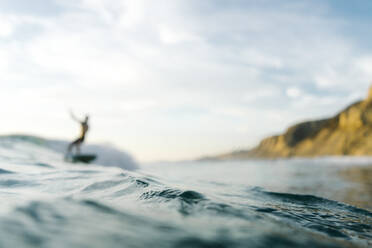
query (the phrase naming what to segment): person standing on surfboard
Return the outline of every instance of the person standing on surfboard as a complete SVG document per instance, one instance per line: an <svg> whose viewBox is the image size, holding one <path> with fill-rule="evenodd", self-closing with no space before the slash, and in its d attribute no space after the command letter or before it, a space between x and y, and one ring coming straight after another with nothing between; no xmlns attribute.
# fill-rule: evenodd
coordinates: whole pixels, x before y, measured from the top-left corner
<svg viewBox="0 0 372 248"><path fill-rule="evenodd" d="M76 154L80 154L80 147L83 142L84 142L87 131L88 133L89 127L88 123L89 119L89 117L90 116L86 115L84 120L82 121L75 117L73 113L71 112L70 112L72 119L79 123L81 126L81 133L78 139L74 140L73 142L69 144L68 149L67 155L69 155L72 151L73 147L77 148L76 149Z"/></svg>

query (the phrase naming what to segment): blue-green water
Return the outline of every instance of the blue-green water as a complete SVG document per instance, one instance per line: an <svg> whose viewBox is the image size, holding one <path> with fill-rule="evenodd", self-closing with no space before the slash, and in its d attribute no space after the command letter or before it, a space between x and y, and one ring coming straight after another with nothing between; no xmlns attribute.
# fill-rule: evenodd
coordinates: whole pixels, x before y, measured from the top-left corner
<svg viewBox="0 0 372 248"><path fill-rule="evenodd" d="M63 143L27 137L1 137L0 145L0 247L232 247L368 247L372 245L372 203L371 170L372 158L327 158L312 160L301 159L293 160L259 161L163 163L138 165L126 154L112 148L96 146L88 148L98 152L102 159L97 161L98 165L71 164L63 162L61 150Z"/></svg>

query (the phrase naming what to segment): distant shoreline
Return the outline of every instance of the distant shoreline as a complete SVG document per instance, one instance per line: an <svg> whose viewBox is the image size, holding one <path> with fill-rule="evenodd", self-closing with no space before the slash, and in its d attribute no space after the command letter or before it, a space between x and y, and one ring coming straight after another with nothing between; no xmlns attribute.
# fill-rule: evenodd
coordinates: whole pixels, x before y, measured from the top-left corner
<svg viewBox="0 0 372 248"><path fill-rule="evenodd" d="M367 98L361 101L355 102L334 116L326 119L308 121L297 124L290 127L282 134L266 138L261 141L257 147L249 150L243 150L212 156L202 157L198 160L229 160L264 159L291 158L301 157L299 158L314 158L326 156L372 156L372 87Z"/></svg>

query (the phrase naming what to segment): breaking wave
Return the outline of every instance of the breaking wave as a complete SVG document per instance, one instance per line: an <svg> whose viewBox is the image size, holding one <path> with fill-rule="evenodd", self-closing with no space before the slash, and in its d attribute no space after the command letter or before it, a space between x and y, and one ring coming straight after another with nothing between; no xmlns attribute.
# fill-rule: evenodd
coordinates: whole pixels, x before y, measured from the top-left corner
<svg viewBox="0 0 372 248"><path fill-rule="evenodd" d="M82 146L82 153L96 154L97 158L93 163L104 166L110 166L117 167L128 170L134 170L139 168L137 162L127 153L118 149L111 145L107 144L103 145L97 144L88 144ZM25 145L25 144L34 145L34 149L38 147L42 149L46 149L51 150L59 154L60 158L63 159L67 149L69 141L46 139L34 136L22 135L11 135L0 137L0 144L9 146L14 147L21 147ZM27 152L27 150L23 150L23 152Z"/></svg>

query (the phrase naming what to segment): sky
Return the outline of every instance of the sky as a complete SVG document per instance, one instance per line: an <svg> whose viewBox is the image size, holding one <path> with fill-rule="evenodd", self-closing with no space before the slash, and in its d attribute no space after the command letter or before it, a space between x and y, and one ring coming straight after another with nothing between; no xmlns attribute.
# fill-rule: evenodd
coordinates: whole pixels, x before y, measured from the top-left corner
<svg viewBox="0 0 372 248"><path fill-rule="evenodd" d="M71 109L81 118L88 113L91 117L91 127L87 139L87 143L109 143L127 151L140 161L175 160L189 159L253 147L264 137L283 132L288 126L301 121L327 117L335 114L349 104L365 96L372 81L372 35L370 31L372 0L350 1L346 0L182 0L0 0L0 134L22 133L69 140L76 138L80 127L68 116Z"/></svg>

